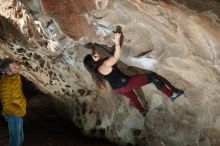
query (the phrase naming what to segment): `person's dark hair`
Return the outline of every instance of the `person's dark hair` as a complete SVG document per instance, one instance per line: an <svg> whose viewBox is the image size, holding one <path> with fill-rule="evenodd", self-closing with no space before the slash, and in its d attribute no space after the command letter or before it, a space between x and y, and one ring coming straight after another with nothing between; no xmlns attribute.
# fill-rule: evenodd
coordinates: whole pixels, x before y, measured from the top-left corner
<svg viewBox="0 0 220 146"><path fill-rule="evenodd" d="M105 80L98 71L98 67L102 64L103 61L99 60L101 61L94 61L91 55L89 54L86 56L85 57L83 61L85 67L90 73L93 80L99 88L103 88L104 87L105 89L106 85L106 81Z"/></svg>
<svg viewBox="0 0 220 146"><path fill-rule="evenodd" d="M2 59L0 62L0 70L2 74L4 74L8 72L9 71L10 71L9 65L14 62L14 60L10 58L4 58L6 59Z"/></svg>

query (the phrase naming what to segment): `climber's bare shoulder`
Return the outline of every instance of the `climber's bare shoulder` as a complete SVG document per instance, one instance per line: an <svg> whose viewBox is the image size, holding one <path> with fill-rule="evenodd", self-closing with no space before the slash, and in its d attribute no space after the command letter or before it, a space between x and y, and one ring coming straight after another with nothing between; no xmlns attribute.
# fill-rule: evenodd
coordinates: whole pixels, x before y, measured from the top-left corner
<svg viewBox="0 0 220 146"><path fill-rule="evenodd" d="M103 63L98 69L99 72L103 75L107 75L112 72L112 66L105 66Z"/></svg>

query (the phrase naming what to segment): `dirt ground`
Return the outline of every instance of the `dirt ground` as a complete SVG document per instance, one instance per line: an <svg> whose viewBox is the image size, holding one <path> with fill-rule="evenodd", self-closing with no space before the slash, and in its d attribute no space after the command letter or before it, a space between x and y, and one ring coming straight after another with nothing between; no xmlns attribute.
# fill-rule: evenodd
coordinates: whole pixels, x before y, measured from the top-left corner
<svg viewBox="0 0 220 146"><path fill-rule="evenodd" d="M61 118L56 112L50 102L49 98L39 95L35 97L28 101L28 112L24 120L24 131L25 137L24 146L118 146L115 144L113 144L106 140L102 139L94 138L90 138L83 136L78 128L74 126L72 122L68 120ZM9 137L8 134L7 123L2 115L0 118L0 146L7 146Z"/></svg>

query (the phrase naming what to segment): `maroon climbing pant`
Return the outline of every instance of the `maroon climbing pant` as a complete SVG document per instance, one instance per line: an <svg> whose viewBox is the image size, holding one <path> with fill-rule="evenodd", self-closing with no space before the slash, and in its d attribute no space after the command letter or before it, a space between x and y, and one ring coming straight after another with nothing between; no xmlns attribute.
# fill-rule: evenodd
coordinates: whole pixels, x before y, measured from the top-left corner
<svg viewBox="0 0 220 146"><path fill-rule="evenodd" d="M118 93L128 97L132 103L140 112L144 112L144 108L143 107L138 99L137 95L135 94L134 89L139 88L142 86L143 86L149 83L148 79L147 74L141 74L139 75L131 76L129 79L128 83L123 87L116 89L114 90ZM169 97L170 96L172 95L172 91L164 84L164 86L159 90Z"/></svg>

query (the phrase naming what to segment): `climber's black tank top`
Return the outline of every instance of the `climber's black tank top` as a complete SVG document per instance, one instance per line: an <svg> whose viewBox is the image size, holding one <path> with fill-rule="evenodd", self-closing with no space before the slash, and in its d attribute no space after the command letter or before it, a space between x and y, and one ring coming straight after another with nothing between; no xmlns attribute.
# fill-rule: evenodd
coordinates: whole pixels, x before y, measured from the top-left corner
<svg viewBox="0 0 220 146"><path fill-rule="evenodd" d="M117 89L120 88L124 86L128 83L129 78L130 77L126 75L119 70L116 65L114 65L112 70L109 74L105 75L101 74L105 80L106 79L109 83L110 85L113 89Z"/></svg>

